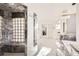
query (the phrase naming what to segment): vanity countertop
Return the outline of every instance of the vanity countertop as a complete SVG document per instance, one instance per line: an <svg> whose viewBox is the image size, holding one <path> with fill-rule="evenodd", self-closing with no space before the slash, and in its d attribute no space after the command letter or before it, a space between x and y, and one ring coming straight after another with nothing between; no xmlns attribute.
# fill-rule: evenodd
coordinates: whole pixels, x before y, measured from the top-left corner
<svg viewBox="0 0 79 59"><path fill-rule="evenodd" d="M72 53L72 49L73 50L75 55L79 55L79 43L78 42L70 41L66 41L64 40L62 41L69 52Z"/></svg>
<svg viewBox="0 0 79 59"><path fill-rule="evenodd" d="M79 53L79 43L73 43L75 44L70 44L73 49L77 52Z"/></svg>

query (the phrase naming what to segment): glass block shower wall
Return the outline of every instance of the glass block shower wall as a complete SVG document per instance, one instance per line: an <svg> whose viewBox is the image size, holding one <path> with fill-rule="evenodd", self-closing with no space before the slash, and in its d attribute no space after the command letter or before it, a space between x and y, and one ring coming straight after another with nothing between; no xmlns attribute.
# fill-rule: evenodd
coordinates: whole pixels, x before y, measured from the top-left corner
<svg viewBox="0 0 79 59"><path fill-rule="evenodd" d="M24 42L25 40L25 19L23 18L13 18L13 37L12 41L15 42Z"/></svg>

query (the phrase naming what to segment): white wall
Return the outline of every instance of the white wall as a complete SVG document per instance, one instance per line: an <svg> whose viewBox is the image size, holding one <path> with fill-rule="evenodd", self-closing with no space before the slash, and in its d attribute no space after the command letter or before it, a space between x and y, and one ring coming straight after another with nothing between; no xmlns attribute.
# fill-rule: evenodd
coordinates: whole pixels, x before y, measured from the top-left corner
<svg viewBox="0 0 79 59"><path fill-rule="evenodd" d="M76 11L76 15L77 13L76 18L76 34L77 42L79 42L79 4L77 4Z"/></svg>
<svg viewBox="0 0 79 59"><path fill-rule="evenodd" d="M33 22L34 24L33 17L33 12L32 14L29 10L28 14L27 27L27 31L28 29L27 34L27 43L28 41L27 45L27 49L25 49L26 52L28 56L32 56L33 54L33 37L34 39L33 34Z"/></svg>

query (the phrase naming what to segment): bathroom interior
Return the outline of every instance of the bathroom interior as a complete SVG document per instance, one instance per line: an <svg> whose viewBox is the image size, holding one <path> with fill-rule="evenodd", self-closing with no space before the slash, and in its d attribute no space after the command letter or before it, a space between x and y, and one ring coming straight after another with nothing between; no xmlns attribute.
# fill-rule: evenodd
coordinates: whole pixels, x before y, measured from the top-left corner
<svg viewBox="0 0 79 59"><path fill-rule="evenodd" d="M79 3L0 3L0 56L79 56Z"/></svg>

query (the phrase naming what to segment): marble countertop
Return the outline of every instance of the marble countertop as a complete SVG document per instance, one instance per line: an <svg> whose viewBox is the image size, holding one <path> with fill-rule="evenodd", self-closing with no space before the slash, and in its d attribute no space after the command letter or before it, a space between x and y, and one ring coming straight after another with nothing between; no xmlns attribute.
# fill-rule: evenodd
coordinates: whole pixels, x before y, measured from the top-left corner
<svg viewBox="0 0 79 59"><path fill-rule="evenodd" d="M71 54L72 52L72 48L74 50L75 54L79 55L79 43L74 41L63 41L64 44L67 49Z"/></svg>

